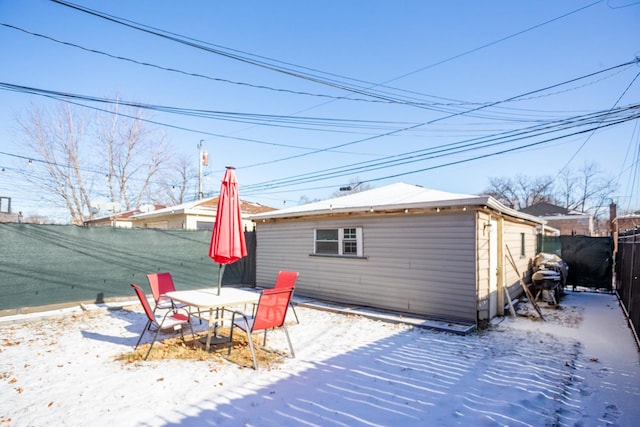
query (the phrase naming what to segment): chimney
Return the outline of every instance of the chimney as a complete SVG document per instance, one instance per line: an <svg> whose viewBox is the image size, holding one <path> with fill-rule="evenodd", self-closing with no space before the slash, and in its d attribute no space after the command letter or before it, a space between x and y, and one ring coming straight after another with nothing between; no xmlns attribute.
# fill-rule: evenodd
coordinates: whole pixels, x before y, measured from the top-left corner
<svg viewBox="0 0 640 427"><path fill-rule="evenodd" d="M613 250L614 258L618 250L618 231L617 210L615 201L612 201L609 207L610 215L609 223L610 225L610 234L613 240L613 246L614 246Z"/></svg>

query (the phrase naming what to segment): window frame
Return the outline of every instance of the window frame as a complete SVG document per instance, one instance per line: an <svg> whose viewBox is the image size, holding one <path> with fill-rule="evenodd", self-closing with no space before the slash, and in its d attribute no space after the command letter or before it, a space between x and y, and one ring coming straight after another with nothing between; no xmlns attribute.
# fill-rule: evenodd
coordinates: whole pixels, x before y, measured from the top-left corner
<svg viewBox="0 0 640 427"><path fill-rule="evenodd" d="M318 227L313 229L313 251L311 255L318 256L334 257L357 258L364 258L363 243L363 228L358 226L342 226L338 227ZM336 242L337 246L337 253L318 252L318 242ZM337 240L318 240L318 231L333 231L337 230L338 237ZM355 243L355 253L345 250L351 243Z"/></svg>

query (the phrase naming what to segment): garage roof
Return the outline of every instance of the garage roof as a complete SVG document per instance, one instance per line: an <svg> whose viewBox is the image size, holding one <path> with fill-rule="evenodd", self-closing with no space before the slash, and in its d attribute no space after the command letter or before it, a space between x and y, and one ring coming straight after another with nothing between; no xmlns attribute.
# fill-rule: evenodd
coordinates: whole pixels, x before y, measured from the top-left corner
<svg viewBox="0 0 640 427"><path fill-rule="evenodd" d="M340 213L347 213L404 209L485 206L508 215L541 224L547 223L543 219L514 210L505 206L490 196L468 195L441 191L404 183L397 183L339 197L297 206L249 216L253 220L299 217Z"/></svg>

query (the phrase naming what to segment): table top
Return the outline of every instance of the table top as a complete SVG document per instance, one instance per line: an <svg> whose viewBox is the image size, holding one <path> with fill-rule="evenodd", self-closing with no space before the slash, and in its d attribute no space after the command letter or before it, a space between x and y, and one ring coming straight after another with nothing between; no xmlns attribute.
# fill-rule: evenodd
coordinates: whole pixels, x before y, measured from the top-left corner
<svg viewBox="0 0 640 427"><path fill-rule="evenodd" d="M257 303L260 297L260 292L242 289L226 287L222 287L220 291L220 295L218 295L218 287L213 288L206 288L193 290L177 291L167 292L166 296L176 301L192 306L204 309L214 308L253 303Z"/></svg>

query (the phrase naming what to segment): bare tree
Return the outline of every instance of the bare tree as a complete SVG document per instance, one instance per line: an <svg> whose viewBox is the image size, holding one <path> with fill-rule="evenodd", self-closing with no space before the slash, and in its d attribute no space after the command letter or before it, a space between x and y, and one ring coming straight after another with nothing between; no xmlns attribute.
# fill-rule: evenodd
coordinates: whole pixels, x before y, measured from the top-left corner
<svg viewBox="0 0 640 427"><path fill-rule="evenodd" d="M181 204L186 201L188 194L192 194L197 192L197 186L196 182L198 172L192 160L184 156L180 156L173 162L169 173L162 177L164 189L164 193L171 204ZM153 200L154 202L159 200Z"/></svg>
<svg viewBox="0 0 640 427"><path fill-rule="evenodd" d="M580 177L578 189L578 197L576 201L575 208L583 212L589 212L596 216L606 207L608 207L607 201L612 199L613 195L617 188L614 178L606 176L596 164L588 163L583 166L579 173Z"/></svg>
<svg viewBox="0 0 640 427"><path fill-rule="evenodd" d="M553 181L551 177L537 177L533 178L520 174L513 178L504 177L500 178L490 178L489 187L482 193L491 196L507 206L517 209L521 209L542 202L553 202L552 185Z"/></svg>
<svg viewBox="0 0 640 427"><path fill-rule="evenodd" d="M567 169L562 172L556 182L556 197L561 204L568 209L595 214L599 211L608 206L608 200L612 199L617 187L615 180L611 177L605 175L596 164L590 163L586 163L579 171L575 172L571 170Z"/></svg>
<svg viewBox="0 0 640 427"><path fill-rule="evenodd" d="M52 200L62 202L68 211L73 224L81 225L87 219L91 219L96 211L94 203L97 198L105 198L128 209L139 204L152 189L152 179L167 158L166 145L161 137L153 141L138 112L124 116L114 109L113 114L106 114L97 120L91 120L67 103L60 103L48 110L34 107L27 111L25 118L18 118L18 123L26 139L27 145L34 154L32 169L26 176L42 190L41 194L50 196ZM98 123L98 128L94 129L89 123ZM107 182L106 191L104 181L105 177Z"/></svg>
<svg viewBox="0 0 640 427"><path fill-rule="evenodd" d="M90 206L90 198L85 183L81 166L82 148L85 131L85 118L74 111L69 104L60 104L55 108L49 111L44 111L34 106L28 112L27 119L18 119L18 124L27 138L27 144L36 157L42 158L43 162L29 162L32 169L26 176L31 180L63 203L70 213L72 223L81 225L85 218L84 213ZM44 170L41 174L35 170L38 166L42 166Z"/></svg>
<svg viewBox="0 0 640 427"><path fill-rule="evenodd" d="M613 197L617 187L613 178L605 176L601 170L594 164L587 164L576 173L566 169L554 180L549 177L532 178L520 175L515 178L491 178L489 187L484 194L490 195L506 205L514 208L519 209L543 202L555 204L571 210L575 210L589 214L595 218L595 224L600 224L599 219L608 208L609 202Z"/></svg>
<svg viewBox="0 0 640 427"><path fill-rule="evenodd" d="M563 171L557 183L556 196L567 209L588 213L595 218L596 228L600 228L600 217L607 213L610 201L617 189L617 185L614 178L605 175L597 165L593 163L586 163L577 173L570 170Z"/></svg>
<svg viewBox="0 0 640 427"><path fill-rule="evenodd" d="M152 190L160 185L159 181L155 186L153 180L168 160L168 148L163 136L153 138L152 131L145 127L144 117L140 110L135 110L131 113L126 115L120 114L116 105L109 116L102 116L101 124L97 133L97 139L103 158L106 162L108 170L106 178L108 184L109 200L128 210L139 207L144 201L152 199Z"/></svg>

